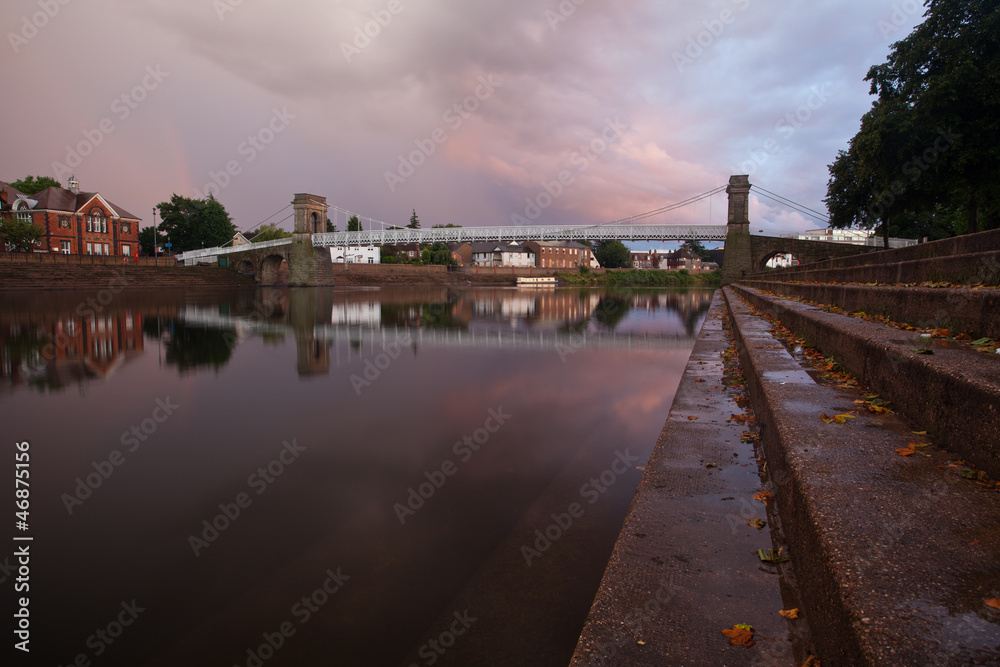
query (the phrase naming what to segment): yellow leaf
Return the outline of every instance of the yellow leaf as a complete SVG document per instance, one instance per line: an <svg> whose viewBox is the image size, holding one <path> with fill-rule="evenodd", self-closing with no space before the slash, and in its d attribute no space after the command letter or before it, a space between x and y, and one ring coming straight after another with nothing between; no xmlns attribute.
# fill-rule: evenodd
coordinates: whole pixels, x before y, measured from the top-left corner
<svg viewBox="0 0 1000 667"><path fill-rule="evenodd" d="M688 416L687 419L690 420L696 420L699 418L696 416Z"/></svg>
<svg viewBox="0 0 1000 667"><path fill-rule="evenodd" d="M768 490L764 490L759 492L754 495L754 499L764 503L770 502L774 497L772 492Z"/></svg>
<svg viewBox="0 0 1000 667"><path fill-rule="evenodd" d="M1000 609L1000 599L994 598L984 600L984 604L993 608Z"/></svg>
<svg viewBox="0 0 1000 667"><path fill-rule="evenodd" d="M757 528L758 530L762 530L768 524L758 517L754 517L756 518L747 521L749 526Z"/></svg>
<svg viewBox="0 0 1000 667"><path fill-rule="evenodd" d="M907 448L895 449L896 453L902 456L912 456L915 452L915 443L910 443Z"/></svg>
<svg viewBox="0 0 1000 667"><path fill-rule="evenodd" d="M799 608L792 608L794 609L783 610L779 610L779 614L785 618L790 619L797 619L799 615Z"/></svg>

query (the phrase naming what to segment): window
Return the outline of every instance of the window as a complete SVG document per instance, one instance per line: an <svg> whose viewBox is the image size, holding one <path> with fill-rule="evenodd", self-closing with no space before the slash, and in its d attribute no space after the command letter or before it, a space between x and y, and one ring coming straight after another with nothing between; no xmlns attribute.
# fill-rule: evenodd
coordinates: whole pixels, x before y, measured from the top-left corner
<svg viewBox="0 0 1000 667"><path fill-rule="evenodd" d="M122 255L126 256L130 256L131 254L130 245L128 244L122 244Z"/></svg>
<svg viewBox="0 0 1000 667"><path fill-rule="evenodd" d="M102 230L101 228L102 233L107 233L107 221L105 218L101 218L101 222Z"/></svg>
<svg viewBox="0 0 1000 667"><path fill-rule="evenodd" d="M103 254L105 255L109 255L110 253L109 248L109 244L104 242L103 247Z"/></svg>
<svg viewBox="0 0 1000 667"><path fill-rule="evenodd" d="M19 212L17 215L18 220L22 222L31 222L31 212Z"/></svg>
<svg viewBox="0 0 1000 667"><path fill-rule="evenodd" d="M86 219L86 230L87 232L91 232L93 231L92 226L92 217L88 214L85 219Z"/></svg>
<svg viewBox="0 0 1000 667"><path fill-rule="evenodd" d="M89 255L95 254L93 252L93 245L91 242L87 242L86 245L86 254Z"/></svg>
<svg viewBox="0 0 1000 667"><path fill-rule="evenodd" d="M71 254L71 242L67 240L63 240L60 243L61 254Z"/></svg>

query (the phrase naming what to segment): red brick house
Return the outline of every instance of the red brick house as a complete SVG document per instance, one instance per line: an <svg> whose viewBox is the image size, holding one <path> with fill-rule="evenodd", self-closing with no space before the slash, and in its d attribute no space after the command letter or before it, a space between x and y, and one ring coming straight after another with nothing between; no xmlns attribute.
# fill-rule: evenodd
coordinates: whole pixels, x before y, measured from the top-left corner
<svg viewBox="0 0 1000 667"><path fill-rule="evenodd" d="M582 265L590 266L591 250L585 245L571 241L529 241L523 244L535 254L535 266L541 268L577 268Z"/></svg>
<svg viewBox="0 0 1000 667"><path fill-rule="evenodd" d="M138 235L141 219L108 200L96 192L80 192L76 177L70 177L69 188L51 187L29 196L21 194L6 184L0 184L7 200L3 208L5 214L31 221L44 232L36 251L80 255L136 256L138 252Z"/></svg>

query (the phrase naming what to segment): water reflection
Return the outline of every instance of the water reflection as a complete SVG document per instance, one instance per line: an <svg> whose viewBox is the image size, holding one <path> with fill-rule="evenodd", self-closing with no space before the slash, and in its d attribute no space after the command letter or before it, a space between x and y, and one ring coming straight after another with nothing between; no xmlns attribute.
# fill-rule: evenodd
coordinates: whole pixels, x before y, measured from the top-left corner
<svg viewBox="0 0 1000 667"><path fill-rule="evenodd" d="M32 442L32 535L39 550L32 560L32 621L46 639L31 647L39 664L72 664L80 654L96 665L246 665L285 622L292 631L263 665L422 665L457 617L476 619L434 664L566 665L642 471L614 462L645 459L655 442L712 294L708 291L450 289L429 287L370 290L301 289L206 292L123 292L90 313L86 293L0 293L0 353L3 387L0 416L12 438ZM88 638L134 600L145 611L99 657ZM567 528L549 528L574 502L585 509ZM323 589L339 573L350 578ZM525 547L542 554L526 560Z"/></svg>
<svg viewBox="0 0 1000 667"><path fill-rule="evenodd" d="M711 290L643 290L613 291L589 289L543 290L426 288L390 288L344 291L269 289L222 292L209 299L189 294L178 300L153 292L122 293L105 307L86 297L65 293L37 295L7 294L0 297L0 382L7 389L24 386L53 391L94 379L107 379L123 364L145 351L144 337L155 343L164 363L184 372L225 367L239 343L253 336L275 346L293 336L299 349L297 366L302 374L312 375L329 370L329 345L339 337L349 337L357 350L363 341L383 341L378 334L385 331L409 339L408 330L435 329L476 333L511 332L514 336L478 339L478 344L515 347L531 343L530 333L550 334L538 345L579 347L617 341L620 347L668 347L693 336L711 300ZM422 336L413 339L413 347L476 344L477 339L451 336ZM632 336L651 331L644 323L661 319L661 314L677 323L665 329L661 321L653 327L657 340L636 341ZM610 339L599 336L580 338L586 334L620 334Z"/></svg>

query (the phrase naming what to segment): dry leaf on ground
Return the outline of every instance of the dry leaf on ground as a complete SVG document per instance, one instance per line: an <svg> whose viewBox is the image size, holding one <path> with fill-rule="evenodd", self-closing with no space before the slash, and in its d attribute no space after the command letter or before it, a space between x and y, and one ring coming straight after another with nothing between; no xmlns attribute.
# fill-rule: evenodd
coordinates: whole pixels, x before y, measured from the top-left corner
<svg viewBox="0 0 1000 667"><path fill-rule="evenodd" d="M748 647L752 647L755 643L753 639L753 628L745 624L736 624L730 629L725 629L720 632L730 638L730 643L734 645L740 645Z"/></svg>
<svg viewBox="0 0 1000 667"><path fill-rule="evenodd" d="M754 499L764 503L770 502L774 497L772 492L768 490L764 490L759 492L754 495Z"/></svg>
<svg viewBox="0 0 1000 667"><path fill-rule="evenodd" d="M789 619L797 619L799 616L799 608L794 608L792 609L784 610L779 610L779 614L783 617Z"/></svg>

